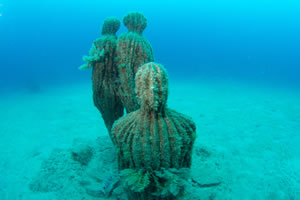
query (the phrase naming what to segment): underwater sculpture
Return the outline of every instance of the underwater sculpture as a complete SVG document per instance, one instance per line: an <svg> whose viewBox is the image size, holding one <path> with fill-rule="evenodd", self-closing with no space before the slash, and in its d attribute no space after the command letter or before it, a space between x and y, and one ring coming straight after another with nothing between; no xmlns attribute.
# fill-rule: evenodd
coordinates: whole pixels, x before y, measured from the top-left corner
<svg viewBox="0 0 300 200"><path fill-rule="evenodd" d="M84 56L83 59L88 63L81 66L80 69L86 69L92 67L92 74L93 96L94 103L102 115L102 117L104 120L106 127L110 133L114 121L121 117L124 109L120 99L118 95L118 72L116 62L115 63L116 56L117 38L116 33L120 27L120 21L116 18L112 17L106 19L103 24L102 31L102 37L95 40L92 47L90 51L90 56Z"/></svg>
<svg viewBox="0 0 300 200"><path fill-rule="evenodd" d="M167 108L166 104L168 96L168 76L166 71L162 65L152 62L143 65L138 71L135 78L136 86L136 91L140 107L137 111L132 112L116 121L112 129L112 135L118 154L118 163L120 172L124 186L130 200L139 200L143 199L152 200L154 199L159 200L175 199L183 194L191 163L192 150L194 141L196 136L195 131L195 124L191 119L173 110Z"/></svg>
<svg viewBox="0 0 300 200"><path fill-rule="evenodd" d="M120 97L123 104L126 109L127 113L137 110L139 107L135 92L135 75L139 67L146 63L150 62L154 60L152 48L149 42L142 34L147 25L147 20L143 14L136 12L131 12L126 15L123 20L124 25L128 28L128 33L124 33L119 36L117 44L118 67L120 83L119 92Z"/></svg>

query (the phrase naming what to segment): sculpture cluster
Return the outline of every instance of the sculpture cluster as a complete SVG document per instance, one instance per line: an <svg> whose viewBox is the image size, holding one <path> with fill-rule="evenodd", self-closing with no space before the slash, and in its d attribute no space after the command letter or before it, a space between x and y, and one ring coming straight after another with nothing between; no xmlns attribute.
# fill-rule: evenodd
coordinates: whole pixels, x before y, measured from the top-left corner
<svg viewBox="0 0 300 200"><path fill-rule="evenodd" d="M120 22L115 18L110 18L104 21L102 32L103 37L95 41L89 56L83 58L87 63L81 69L92 67L93 97L94 103L101 113L112 140L117 150L119 170L129 199L135 200L144 199L175 199L183 194L186 179L191 163L192 148L195 138L195 125L190 118L168 108L167 109L168 87L168 76L164 66L154 63L152 48L148 40L141 34L147 25L147 20L143 15L137 12L133 12L126 15L123 20L124 25L128 28L128 32L116 37L116 33L120 26ZM128 114L122 117L124 108Z"/></svg>

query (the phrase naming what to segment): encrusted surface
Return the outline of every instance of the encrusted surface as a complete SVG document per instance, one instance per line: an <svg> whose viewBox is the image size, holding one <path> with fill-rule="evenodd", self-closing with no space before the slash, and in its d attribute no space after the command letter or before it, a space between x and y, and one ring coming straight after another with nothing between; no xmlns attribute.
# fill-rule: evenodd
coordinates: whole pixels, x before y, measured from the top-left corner
<svg viewBox="0 0 300 200"><path fill-rule="evenodd" d="M117 50L118 62L117 60L120 81L119 94L122 102L128 113L137 110L139 107L135 92L135 75L139 67L146 63L154 60L153 53L151 45L147 39L142 35L142 31L137 32L135 29L128 29L128 32L120 35L118 39ZM142 20L136 19L141 15L130 15L130 14L124 18L124 23L129 24L133 24L128 27L135 26L145 26L138 23L146 23Z"/></svg>
<svg viewBox="0 0 300 200"><path fill-rule="evenodd" d="M118 156L119 170L133 169L138 170L140 169L150 173L154 171L161 171L164 169L179 169L191 167L191 158L196 129L193 121L189 118L173 110L166 108L166 103L168 92L168 80L166 71L161 65L154 63L146 63L139 70L136 77L137 95L140 100L141 105L140 109L125 116L116 121L112 130L112 136L117 148ZM128 195L130 199L175 199L178 195L166 194L160 194L159 197L154 197L153 194L160 187L164 188L163 183L154 179L150 179L150 185L144 190L139 192L128 189ZM178 186L178 190L182 187Z"/></svg>

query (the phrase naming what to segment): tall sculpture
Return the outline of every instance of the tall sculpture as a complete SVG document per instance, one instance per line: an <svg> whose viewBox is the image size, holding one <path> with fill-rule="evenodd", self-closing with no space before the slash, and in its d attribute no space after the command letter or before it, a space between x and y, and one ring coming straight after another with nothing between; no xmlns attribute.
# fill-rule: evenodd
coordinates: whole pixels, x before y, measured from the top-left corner
<svg viewBox="0 0 300 200"><path fill-rule="evenodd" d="M121 117L124 109L118 94L118 73L116 59L117 38L116 33L120 27L120 21L116 18L112 17L106 19L103 24L102 31L102 37L95 40L92 47L90 51L90 56L85 56L83 59L88 63L81 66L80 69L84 69L92 67L92 74L93 96L94 103L102 115L102 117L104 120L106 127L110 133L114 121Z"/></svg>
<svg viewBox="0 0 300 200"><path fill-rule="evenodd" d="M139 67L146 63L154 60L152 48L149 42L142 34L147 25L147 20L142 13L135 12L131 12L124 17L123 22L127 28L128 32L120 35L118 39L117 45L118 67L120 82L119 93L121 100L123 104L126 109L127 113L137 110L139 107L136 96L135 91L135 75Z"/></svg>

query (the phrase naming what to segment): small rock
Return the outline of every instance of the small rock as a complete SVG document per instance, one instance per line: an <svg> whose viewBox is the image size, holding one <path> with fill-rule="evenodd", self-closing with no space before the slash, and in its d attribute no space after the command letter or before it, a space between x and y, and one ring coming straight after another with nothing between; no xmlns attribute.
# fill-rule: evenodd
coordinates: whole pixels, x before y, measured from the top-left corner
<svg viewBox="0 0 300 200"><path fill-rule="evenodd" d="M88 164L93 156L93 149L87 141L79 139L75 139L77 140L74 140L71 150L71 155L73 160L78 162L82 165L88 165Z"/></svg>

